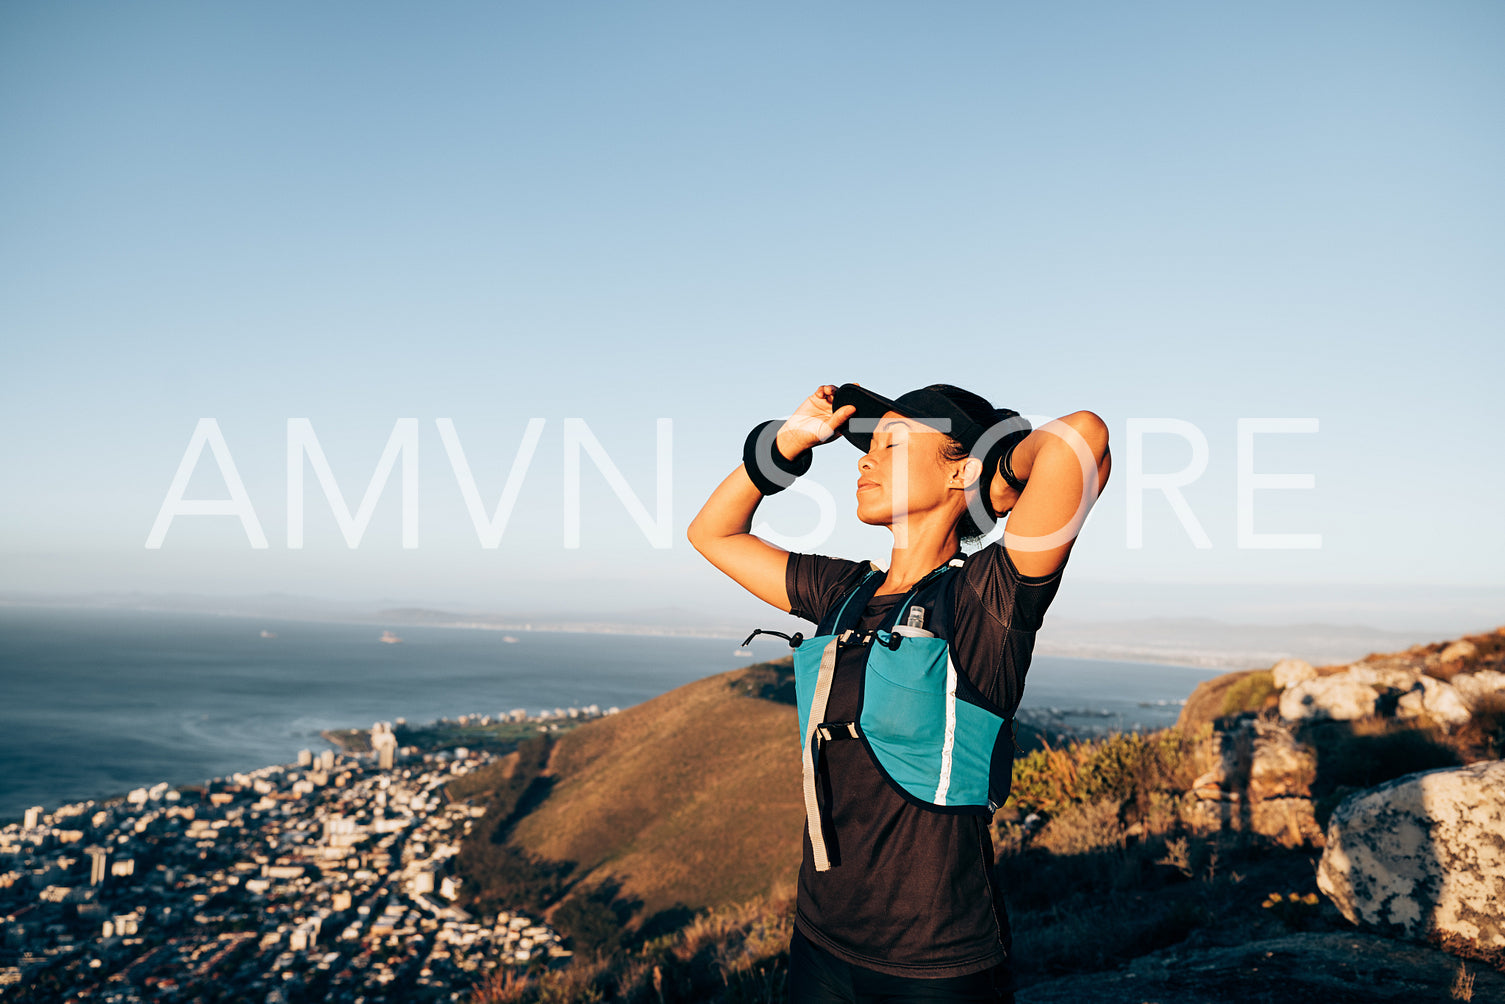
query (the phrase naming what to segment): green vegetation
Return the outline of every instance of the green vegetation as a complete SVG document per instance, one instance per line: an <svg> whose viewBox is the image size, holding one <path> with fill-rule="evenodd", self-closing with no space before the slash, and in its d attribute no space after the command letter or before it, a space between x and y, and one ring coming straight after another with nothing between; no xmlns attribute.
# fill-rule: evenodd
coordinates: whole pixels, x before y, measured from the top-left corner
<svg viewBox="0 0 1505 1004"><path fill-rule="evenodd" d="M1102 740L1073 743L1063 748L1045 747L1018 759L1014 765L1010 804L1021 810L1056 814L1073 805L1102 801L1134 805L1141 810L1149 808L1159 796L1184 793L1199 774L1211 766L1203 746L1212 730L1206 726L1191 734L1172 728L1149 734L1117 734Z"/></svg>
<svg viewBox="0 0 1505 1004"><path fill-rule="evenodd" d="M1220 711L1221 715L1225 717L1247 712L1258 712L1271 703L1273 698L1278 700L1279 689L1276 685L1272 671L1265 670L1253 672L1243 676L1224 691Z"/></svg>
<svg viewBox="0 0 1505 1004"><path fill-rule="evenodd" d="M1273 673L1268 670L1245 670L1228 673L1199 683L1189 696L1178 718L1177 727L1192 732L1206 725L1211 725L1227 715L1259 710L1265 698L1258 693L1265 688L1259 683L1246 681L1267 679L1271 689L1266 693L1273 693ZM1255 703L1256 694L1259 702Z"/></svg>
<svg viewBox="0 0 1505 1004"><path fill-rule="evenodd" d="M465 877L471 907L492 914L504 909L540 914L560 896L570 865L545 861L507 842L513 824L548 788L541 774L548 761L552 742L547 736L536 735L521 743L514 755L468 777L456 779L447 786L453 799L482 795L486 800L486 812L474 828L474 836L463 844L456 861L459 872Z"/></svg>

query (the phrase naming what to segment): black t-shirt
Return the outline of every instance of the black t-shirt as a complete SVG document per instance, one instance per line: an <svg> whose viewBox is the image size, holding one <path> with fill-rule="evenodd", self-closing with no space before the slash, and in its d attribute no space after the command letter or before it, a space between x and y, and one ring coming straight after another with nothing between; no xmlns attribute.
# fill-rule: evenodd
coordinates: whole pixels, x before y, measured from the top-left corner
<svg viewBox="0 0 1505 1004"><path fill-rule="evenodd" d="M833 866L826 872L815 871L807 829L797 897L796 925L809 940L847 962L889 974L910 977L961 976L1008 961L1009 934L1001 894L994 888L988 820L982 815L932 812L906 801L881 775L862 742L838 741L824 744L822 788L829 784L827 840ZM1060 585L1061 568L1046 577L1022 577L1000 542L973 553L954 580L952 660L985 697L1011 715L1018 705L1038 628ZM868 563L791 552L785 569L792 614L818 623L869 569ZM844 648L837 659L826 714L826 721L856 721L866 648ZM857 625L858 631L878 627L902 594L875 596Z"/></svg>

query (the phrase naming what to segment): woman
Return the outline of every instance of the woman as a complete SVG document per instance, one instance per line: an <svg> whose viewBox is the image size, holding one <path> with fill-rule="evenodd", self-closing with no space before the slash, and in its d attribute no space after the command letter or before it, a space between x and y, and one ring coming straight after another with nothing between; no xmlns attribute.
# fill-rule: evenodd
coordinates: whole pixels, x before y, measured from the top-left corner
<svg viewBox="0 0 1505 1004"><path fill-rule="evenodd" d="M990 816L1007 795L1013 749L1011 718L1019 700L1034 641L1077 532L1109 473L1107 427L1093 412L1075 412L1031 432L1023 419L955 386L936 385L890 400L850 384L819 387L788 420L755 427L744 446L744 463L719 485L688 529L689 540L712 563L765 602L818 624L814 637L793 636L807 820L790 962L790 1000L796 1004L890 1000L1012 1001L1010 942L1006 913L993 878ZM761 497L779 491L810 466L810 451L839 431L859 448L856 515L864 523L889 527L895 537L887 572L867 563L784 551L749 533ZM964 557L960 545L1011 512L1002 540Z"/></svg>

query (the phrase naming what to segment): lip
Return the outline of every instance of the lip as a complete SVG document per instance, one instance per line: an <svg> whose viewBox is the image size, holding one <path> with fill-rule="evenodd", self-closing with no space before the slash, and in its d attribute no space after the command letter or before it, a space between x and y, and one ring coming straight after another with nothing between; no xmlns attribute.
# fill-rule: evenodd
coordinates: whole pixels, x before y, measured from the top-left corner
<svg viewBox="0 0 1505 1004"><path fill-rule="evenodd" d="M877 488L880 486L875 482L866 480L858 480L856 491L860 492L866 489Z"/></svg>

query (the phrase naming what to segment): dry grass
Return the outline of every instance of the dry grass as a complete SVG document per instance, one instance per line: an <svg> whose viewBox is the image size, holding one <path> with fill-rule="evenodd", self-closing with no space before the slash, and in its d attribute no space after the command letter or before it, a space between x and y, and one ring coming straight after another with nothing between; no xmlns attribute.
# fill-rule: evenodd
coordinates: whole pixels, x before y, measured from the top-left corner
<svg viewBox="0 0 1505 1004"><path fill-rule="evenodd" d="M1448 733L1447 740L1464 762L1472 762L1505 758L1505 695L1496 694L1483 698L1472 707L1473 716L1468 723Z"/></svg>
<svg viewBox="0 0 1505 1004"><path fill-rule="evenodd" d="M1460 961L1454 981L1450 989L1450 995L1453 1000L1468 1002L1473 1000L1475 978L1473 974L1468 971L1466 965Z"/></svg>
<svg viewBox="0 0 1505 1004"><path fill-rule="evenodd" d="M616 715L589 723L558 738L540 779L542 795L514 821L507 842L532 860L569 864L566 893L583 894L606 886L614 890L615 907L635 910L629 928L673 926L700 909L752 899L780 880L792 880L798 866L803 819L795 709L776 699L791 674L787 659L700 680ZM503 765L488 781L502 787L511 768Z"/></svg>
<svg viewBox="0 0 1505 1004"><path fill-rule="evenodd" d="M532 989L532 982L523 974L511 967L504 967L493 972L482 981L471 988L471 994L467 1004L521 1004Z"/></svg>
<svg viewBox="0 0 1505 1004"><path fill-rule="evenodd" d="M792 932L794 890L786 883L764 897L698 914L679 931L656 938L632 951L576 959L565 968L528 974L496 973L472 989L470 1004L592 1004L607 1001L622 1001L634 1004L679 1004L683 1002L716 1002L720 1004L775 1004L785 999L787 951Z"/></svg>
<svg viewBox="0 0 1505 1004"><path fill-rule="evenodd" d="M1125 835L1120 822L1120 806L1116 801L1100 800L1068 806L1046 824L1032 846L1055 855L1077 855L1124 847Z"/></svg>

